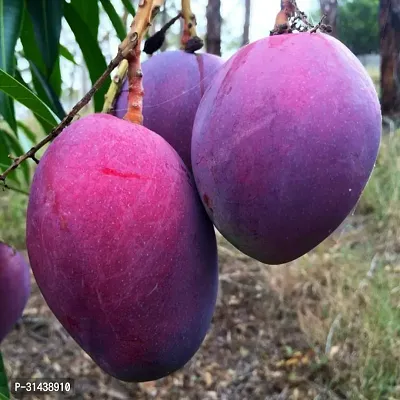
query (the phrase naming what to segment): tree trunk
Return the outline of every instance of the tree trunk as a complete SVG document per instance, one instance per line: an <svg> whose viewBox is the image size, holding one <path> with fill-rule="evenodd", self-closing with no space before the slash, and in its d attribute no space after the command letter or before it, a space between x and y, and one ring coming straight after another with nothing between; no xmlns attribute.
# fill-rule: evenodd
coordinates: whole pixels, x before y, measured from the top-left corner
<svg viewBox="0 0 400 400"><path fill-rule="evenodd" d="M245 0L245 17L243 33L242 42L242 46L243 46L249 43L249 38L250 20L251 0Z"/></svg>
<svg viewBox="0 0 400 400"><path fill-rule="evenodd" d="M399 113L400 109L399 61L400 47L400 0L380 0L380 11L379 15L380 33L381 76L381 100L382 112L385 116Z"/></svg>
<svg viewBox="0 0 400 400"><path fill-rule="evenodd" d="M330 25L332 28L331 36L337 37L337 16L338 0L320 0L320 3L321 15L325 14L326 16L325 21L324 19L324 24Z"/></svg>
<svg viewBox="0 0 400 400"><path fill-rule="evenodd" d="M208 0L207 10L206 11L207 23L206 44L206 48L207 52L216 55L221 56L221 26L222 22L221 13L221 0Z"/></svg>

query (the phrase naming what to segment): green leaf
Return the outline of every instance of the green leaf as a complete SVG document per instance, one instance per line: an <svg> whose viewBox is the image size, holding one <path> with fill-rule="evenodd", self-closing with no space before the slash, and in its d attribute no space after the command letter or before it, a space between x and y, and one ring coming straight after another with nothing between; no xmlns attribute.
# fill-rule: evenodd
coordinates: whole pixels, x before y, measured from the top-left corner
<svg viewBox="0 0 400 400"><path fill-rule="evenodd" d="M136 14L135 9L132 4L132 0L122 0L122 2L127 11L133 16L131 17L135 17Z"/></svg>
<svg viewBox="0 0 400 400"><path fill-rule="evenodd" d="M73 55L65 46L61 45L60 46L60 52L61 56L62 56L69 61L71 61L73 64L78 65L75 60Z"/></svg>
<svg viewBox="0 0 400 400"><path fill-rule="evenodd" d="M23 48L24 56L28 61L32 61L41 71L46 76L46 67L42 56L39 49L35 36L33 24L30 16L27 10L24 14L21 32L20 37Z"/></svg>
<svg viewBox="0 0 400 400"><path fill-rule="evenodd" d="M50 82L49 80L52 89L57 97L58 101L59 101L62 91L62 81L60 65L60 57L58 57L54 66L53 71L50 77Z"/></svg>
<svg viewBox="0 0 400 400"><path fill-rule="evenodd" d="M22 148L16 138L10 135L5 131L0 129L0 164L11 165L11 159L7 156L10 154L16 157L22 155L24 152ZM20 164L20 171L22 171L26 184L29 185L30 181L30 171L29 166L26 162ZM17 174L17 170L11 172L7 177L19 183L18 175Z"/></svg>
<svg viewBox="0 0 400 400"><path fill-rule="evenodd" d="M10 398L10 393L8 387L8 382L4 364L2 356L0 351L0 395L0 399L4 399L9 400Z"/></svg>
<svg viewBox="0 0 400 400"><path fill-rule="evenodd" d="M63 13L63 0L27 0L27 8L33 23L34 32L34 36L41 53L46 68L44 77L49 78L52 72L57 59L59 55L59 44L61 29L61 24Z"/></svg>
<svg viewBox="0 0 400 400"><path fill-rule="evenodd" d="M17 40L20 33L24 5L22 0L0 0L0 68L12 75L15 67L14 62L14 52ZM0 94L0 113L7 122L12 130L16 130L16 123L14 107L11 99L6 97L4 94Z"/></svg>
<svg viewBox="0 0 400 400"><path fill-rule="evenodd" d="M83 56L88 70L91 81L94 84L107 68L106 61L101 51L96 38L91 35L90 30L85 22L72 4L64 3L64 15L69 25L75 36L75 38L82 51ZM105 96L107 90L112 80L108 77L104 83L94 95L94 100L95 112L98 112L102 110Z"/></svg>
<svg viewBox="0 0 400 400"><path fill-rule="evenodd" d="M9 124L10 128L14 131L16 130L16 125L15 110L14 105L12 99L8 97L3 93L0 92L0 113L3 117L5 121Z"/></svg>
<svg viewBox="0 0 400 400"><path fill-rule="evenodd" d="M58 98L61 92L61 76L59 64L59 58L57 58L52 74L50 78L46 78L46 71L47 69L37 43L34 36L34 29L30 15L26 11L23 20L23 24L21 32L21 42L23 46L24 56L29 63L32 76L32 83L38 97L45 103L62 119L65 114Z"/></svg>
<svg viewBox="0 0 400 400"><path fill-rule="evenodd" d="M19 36L22 22L23 0L0 0L0 68L8 72L12 72L14 69L14 52L16 43Z"/></svg>
<svg viewBox="0 0 400 400"><path fill-rule="evenodd" d="M91 36L97 40L98 36L98 28L100 24L99 17L99 6L97 0L71 0L71 4L76 11L80 15L80 19L85 22L91 34Z"/></svg>
<svg viewBox="0 0 400 400"><path fill-rule="evenodd" d="M47 81L41 72L36 66L33 62L30 62L31 71L33 76L37 79L41 86L42 92L43 93L40 97L55 113L62 120L66 115L66 114L60 102L58 97L52 87Z"/></svg>
<svg viewBox="0 0 400 400"><path fill-rule="evenodd" d="M28 108L37 116L43 119L47 124L46 131L50 130L60 122L54 114L43 101L38 98L35 94L13 77L0 69L0 90L4 92Z"/></svg>
<svg viewBox="0 0 400 400"><path fill-rule="evenodd" d="M120 40L123 41L125 38L127 34L126 30L121 19L115 9L110 0L100 0L101 3L104 9L108 15L113 25Z"/></svg>

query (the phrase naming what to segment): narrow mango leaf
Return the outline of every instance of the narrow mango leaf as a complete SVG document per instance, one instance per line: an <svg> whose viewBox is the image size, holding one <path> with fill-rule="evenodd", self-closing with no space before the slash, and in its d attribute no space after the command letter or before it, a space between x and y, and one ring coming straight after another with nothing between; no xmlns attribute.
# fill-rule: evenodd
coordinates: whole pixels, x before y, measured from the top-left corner
<svg viewBox="0 0 400 400"><path fill-rule="evenodd" d="M57 97L58 101L60 101L60 97L62 92L62 81L61 72L60 61L60 57L58 57L54 66L53 71L50 77L50 81L49 82L52 89Z"/></svg>
<svg viewBox="0 0 400 400"><path fill-rule="evenodd" d="M131 17L135 17L136 14L135 9L132 4L132 0L122 0L122 2L127 11L133 16Z"/></svg>
<svg viewBox="0 0 400 400"><path fill-rule="evenodd" d="M41 71L45 76L46 72L46 66L38 46L35 36L33 23L29 14L26 10L24 13L22 27L20 35L21 42L23 46L23 50L24 56L28 61L33 61L35 64Z"/></svg>
<svg viewBox="0 0 400 400"><path fill-rule="evenodd" d="M13 77L0 69L0 91L4 92L28 108L37 116L38 116L48 123L46 131L50 130L60 122L59 120L43 101L38 98L35 94Z"/></svg>
<svg viewBox="0 0 400 400"><path fill-rule="evenodd" d="M63 118L63 111L61 111L60 107L56 107L57 101L53 99L49 95L50 88L53 88L52 92L58 100L59 95L61 92L61 76L59 64L59 59L57 58L52 74L50 78L46 78L46 71L47 69L35 38L33 24L30 15L26 11L24 15L22 28L20 36L25 58L29 62L32 75L32 83L38 97L44 102L61 118ZM39 74L43 78L39 79Z"/></svg>
<svg viewBox="0 0 400 400"><path fill-rule="evenodd" d="M97 40L98 36L98 28L100 24L99 15L99 9L98 0L71 0L71 4L76 11L80 15L80 19L84 21L91 34L91 36Z"/></svg>
<svg viewBox="0 0 400 400"><path fill-rule="evenodd" d="M32 20L34 31L34 37L42 55L46 69L44 74L46 78L50 78L57 59L59 55L59 44L61 29L61 25L63 13L63 0L26 0L27 8L28 11Z"/></svg>
<svg viewBox="0 0 400 400"><path fill-rule="evenodd" d="M127 34L126 30L120 17L116 11L110 0L100 0L102 5L114 27L119 38L122 42L124 40Z"/></svg>
<svg viewBox="0 0 400 400"><path fill-rule="evenodd" d="M41 86L43 90L43 95L39 97L51 108L60 119L63 119L66 115L62 105L61 104L57 95L51 85L47 81L41 72L33 62L30 62L31 71L33 76L37 79Z"/></svg>
<svg viewBox="0 0 400 400"><path fill-rule="evenodd" d="M4 93L0 92L0 113L13 131L16 131L16 124L15 111L14 104L11 98L6 96Z"/></svg>
<svg viewBox="0 0 400 400"><path fill-rule="evenodd" d="M60 55L69 61L71 61L73 64L78 65L75 60L73 55L65 46L61 45L60 46Z"/></svg>
<svg viewBox="0 0 400 400"><path fill-rule="evenodd" d="M0 399L3 400L9 400L10 398L10 393L8 387L8 382L4 364L1 353L0 351Z"/></svg>
<svg viewBox="0 0 400 400"><path fill-rule="evenodd" d="M11 165L12 160L8 156L10 154L15 157L22 155L24 152L18 141L14 137L10 135L4 130L0 130L0 163L7 166ZM17 172L20 171L22 172L26 184L29 185L30 181L30 172L29 165L25 162L26 163L21 163L19 169L11 172L8 176L8 179L13 180L18 183L20 183L19 181Z"/></svg>
<svg viewBox="0 0 400 400"><path fill-rule="evenodd" d="M75 38L82 51L83 56L88 70L91 81L93 85L106 69L107 67L106 61L101 51L96 38L90 34L90 30L88 26L77 11L72 4L64 3L64 15L69 25L75 36ZM112 80L108 77L100 89L95 93L94 98L95 113L101 111L103 106L105 94Z"/></svg>
<svg viewBox="0 0 400 400"><path fill-rule="evenodd" d="M13 75L15 65L14 64L14 52L16 44L21 28L24 4L23 5L23 0L0 0L0 68ZM12 100L1 93L0 96L0 113L10 126L12 130L16 130L16 124L15 113Z"/></svg>

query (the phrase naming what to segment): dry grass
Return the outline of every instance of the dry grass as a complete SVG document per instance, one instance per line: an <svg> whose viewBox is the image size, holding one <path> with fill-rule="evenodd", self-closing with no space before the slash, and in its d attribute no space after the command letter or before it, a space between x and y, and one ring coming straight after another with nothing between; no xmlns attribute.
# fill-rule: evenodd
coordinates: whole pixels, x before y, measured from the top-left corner
<svg viewBox="0 0 400 400"><path fill-rule="evenodd" d="M266 274L268 284L279 294L282 299L296 307L300 326L313 345L321 351L325 351L334 372L330 386L335 392L343 394L347 399L400 399L400 155L400 131L384 138L376 168L354 215L329 239L312 252L286 267L270 268Z"/></svg>

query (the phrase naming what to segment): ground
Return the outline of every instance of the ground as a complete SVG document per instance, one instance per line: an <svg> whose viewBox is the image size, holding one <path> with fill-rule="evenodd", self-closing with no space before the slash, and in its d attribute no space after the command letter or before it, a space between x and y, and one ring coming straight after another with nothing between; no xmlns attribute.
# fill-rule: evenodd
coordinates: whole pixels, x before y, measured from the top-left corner
<svg viewBox="0 0 400 400"><path fill-rule="evenodd" d="M9 377L73 378L76 382L75 393L69 397L53 395L47 398L96 399L248 400L341 399L400 400L400 131L386 133L375 170L355 213L327 240L310 253L289 264L275 267L261 264L243 255L218 235L220 264L220 289L218 303L209 334L197 354L183 369L160 381L138 384L126 384L111 378L101 371L67 334L49 310L32 278L33 291L22 319L1 346ZM1 233L3 240L23 250L26 201L22 195L8 194L0 198Z"/></svg>
<svg viewBox="0 0 400 400"><path fill-rule="evenodd" d="M221 285L220 297L210 332L200 350L186 367L169 377L156 382L138 384L123 384L103 373L66 333L49 310L32 278L34 289L22 321L3 344L3 354L12 377L69 377L76 380L76 387L73 399L227 399L259 399L314 398L318 394L324 395L326 399L338 397L327 391L326 384L329 380L329 368L312 350L297 321L295 309L281 300L279 294L266 285L265 266L239 254L224 241L220 239ZM284 361L292 357L293 366L285 366ZM294 354L295 350L301 352L304 360Z"/></svg>

